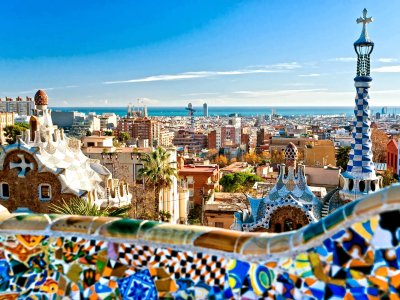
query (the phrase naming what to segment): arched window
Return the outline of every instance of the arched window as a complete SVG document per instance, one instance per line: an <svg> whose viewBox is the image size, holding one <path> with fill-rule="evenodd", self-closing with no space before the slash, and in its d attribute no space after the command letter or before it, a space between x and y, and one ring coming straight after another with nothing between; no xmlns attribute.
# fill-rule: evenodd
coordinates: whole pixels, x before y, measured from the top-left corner
<svg viewBox="0 0 400 300"><path fill-rule="evenodd" d="M289 231L295 230L294 229L294 225L292 220L290 219L286 219L284 222L284 232Z"/></svg>
<svg viewBox="0 0 400 300"><path fill-rule="evenodd" d="M354 182L353 179L350 179L349 182L349 190L352 191L354 186Z"/></svg>
<svg viewBox="0 0 400 300"><path fill-rule="evenodd" d="M4 199L5 200L9 198L10 197L9 184L5 182L1 182L0 185L0 199Z"/></svg>
<svg viewBox="0 0 400 300"><path fill-rule="evenodd" d="M365 190L365 186L366 188L365 183L365 181L361 180L359 183L359 190L362 192L366 191Z"/></svg>
<svg viewBox="0 0 400 300"><path fill-rule="evenodd" d="M279 233L282 231L281 226L282 225L278 223L276 224L275 225L274 232Z"/></svg>
<svg viewBox="0 0 400 300"><path fill-rule="evenodd" d="M52 197L51 185L49 184L40 184L39 187L39 200L44 201L50 201Z"/></svg>
<svg viewBox="0 0 400 300"><path fill-rule="evenodd" d="M376 190L376 186L375 181L371 181L370 186L371 184L371 191L375 191Z"/></svg>

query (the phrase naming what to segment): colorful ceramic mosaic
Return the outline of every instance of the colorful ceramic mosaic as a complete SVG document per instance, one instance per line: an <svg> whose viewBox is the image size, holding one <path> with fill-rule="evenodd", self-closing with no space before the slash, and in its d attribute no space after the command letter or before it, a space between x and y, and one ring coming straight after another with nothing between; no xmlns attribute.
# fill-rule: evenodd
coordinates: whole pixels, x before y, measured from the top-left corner
<svg viewBox="0 0 400 300"><path fill-rule="evenodd" d="M246 233L207 227L176 225L137 220L70 216L21 214L1 215L0 228L0 299L66 299L174 299L258 299L262 298L277 299L373 299L385 297L396 300L400 291L400 184L357 201L352 202L325 218L300 230L276 235L265 233Z"/></svg>

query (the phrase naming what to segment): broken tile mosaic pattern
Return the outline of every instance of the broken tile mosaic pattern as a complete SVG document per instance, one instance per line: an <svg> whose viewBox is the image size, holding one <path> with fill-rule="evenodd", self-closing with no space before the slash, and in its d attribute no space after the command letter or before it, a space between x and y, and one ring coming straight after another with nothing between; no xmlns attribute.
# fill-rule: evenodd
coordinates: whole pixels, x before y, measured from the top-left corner
<svg viewBox="0 0 400 300"><path fill-rule="evenodd" d="M135 220L49 215L9 215L0 222L0 297L8 299L24 298L35 299L60 299L68 296L72 299L155 299L159 298L178 299L228 299L233 298L258 299L262 298L277 299L287 298L292 299L371 299L387 297L395 300L400 291L400 186L396 186L360 200L350 203L319 222L290 233L275 235L237 232L206 227L182 226Z"/></svg>

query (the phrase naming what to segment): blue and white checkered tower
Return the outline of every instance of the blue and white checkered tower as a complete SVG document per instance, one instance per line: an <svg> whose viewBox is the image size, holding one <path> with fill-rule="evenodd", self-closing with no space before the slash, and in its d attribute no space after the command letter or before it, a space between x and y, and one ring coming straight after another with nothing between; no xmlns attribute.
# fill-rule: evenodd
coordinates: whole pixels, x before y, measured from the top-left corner
<svg viewBox="0 0 400 300"><path fill-rule="evenodd" d="M363 9L363 17L357 18L357 23L362 23L363 25L361 36L354 44L354 48L357 54L357 75L354 79L357 93L355 100L355 107L354 111L356 119L354 126L352 135L353 139L347 168L346 172L341 174L341 184L343 189L341 193L344 198L348 200L354 200L362 195L374 192L380 188L381 184L380 177L376 176L373 160L370 123L369 96L369 90L372 79L370 75L370 55L374 49L374 44L368 35L367 28L367 24L373 22L372 18L367 16L367 10Z"/></svg>

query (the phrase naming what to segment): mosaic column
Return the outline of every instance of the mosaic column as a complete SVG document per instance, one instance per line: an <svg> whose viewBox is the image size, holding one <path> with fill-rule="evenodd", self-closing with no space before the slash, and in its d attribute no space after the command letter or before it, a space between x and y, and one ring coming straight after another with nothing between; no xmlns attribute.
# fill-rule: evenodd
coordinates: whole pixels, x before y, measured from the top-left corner
<svg viewBox="0 0 400 300"><path fill-rule="evenodd" d="M355 85L357 92L355 100L355 107L354 111L356 119L352 135L353 139L347 168L347 172L351 173L355 177L364 178L366 179L376 172L372 159L372 148L370 123L369 96L368 91L370 86L370 82L355 81Z"/></svg>
<svg viewBox="0 0 400 300"><path fill-rule="evenodd" d="M354 200L363 195L374 192L380 188L380 178L376 176L375 169L373 161L370 123L369 96L369 89L371 85L372 79L370 75L370 56L374 47L373 41L369 38L366 26L374 20L370 17L367 17L367 10L363 9L363 17L357 18L357 23L362 23L363 27L360 37L354 44L354 48L357 54L357 76L354 78L356 90L355 107L354 111L356 119L352 134L353 139L346 172L341 174L342 196L345 200Z"/></svg>

